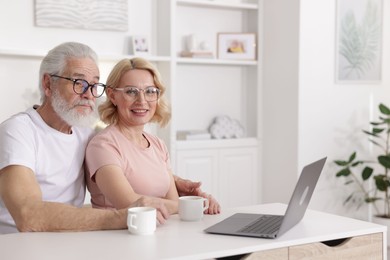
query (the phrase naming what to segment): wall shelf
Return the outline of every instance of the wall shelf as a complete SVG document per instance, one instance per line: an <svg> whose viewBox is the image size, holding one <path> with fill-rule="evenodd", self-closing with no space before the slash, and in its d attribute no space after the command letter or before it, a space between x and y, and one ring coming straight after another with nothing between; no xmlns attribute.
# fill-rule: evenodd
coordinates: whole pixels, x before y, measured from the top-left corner
<svg viewBox="0 0 390 260"><path fill-rule="evenodd" d="M41 59L45 56L47 52L46 51L32 50L25 50L7 49L0 49L0 56L20 57L25 58L37 58Z"/></svg>
<svg viewBox="0 0 390 260"><path fill-rule="evenodd" d="M201 7L206 7L222 9L231 9L252 10L256 10L258 9L258 5L253 3L233 3L218 1L208 0L210 1L202 0L177 0L177 4L180 5L184 6Z"/></svg>
<svg viewBox="0 0 390 260"><path fill-rule="evenodd" d="M218 65L228 65L247 66L255 66L259 63L255 60L247 60L249 61L243 60L229 60L213 59L209 59L203 58L205 59L197 58L177 58L177 63L182 64L199 64Z"/></svg>
<svg viewBox="0 0 390 260"><path fill-rule="evenodd" d="M0 56L6 56L15 57L28 58L43 59L44 57L47 53L46 51L36 50L27 50L5 49L0 49ZM110 54L98 54L99 60L99 61L108 62L116 62L120 60L125 58L130 59L136 56L132 55ZM145 58L153 62L169 62L171 61L171 57L169 56L147 56Z"/></svg>
<svg viewBox="0 0 390 260"><path fill-rule="evenodd" d="M217 139L203 140L177 141L176 144L176 150L199 149L222 148L226 148L249 147L257 147L259 142L256 138L240 138L236 139Z"/></svg>

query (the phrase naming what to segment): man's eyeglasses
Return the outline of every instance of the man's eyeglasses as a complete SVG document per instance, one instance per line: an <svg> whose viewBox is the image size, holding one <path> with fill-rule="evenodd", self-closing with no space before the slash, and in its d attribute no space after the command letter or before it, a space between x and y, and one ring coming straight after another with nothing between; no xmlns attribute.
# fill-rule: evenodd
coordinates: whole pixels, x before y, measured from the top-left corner
<svg viewBox="0 0 390 260"><path fill-rule="evenodd" d="M84 94L90 88L91 88L91 92L93 96L97 98L103 95L104 91L105 91L106 85L102 83L88 84L90 83L83 79L74 79L57 75L52 74L49 76L68 80L73 82L73 89L76 94Z"/></svg>
<svg viewBox="0 0 390 260"><path fill-rule="evenodd" d="M150 102L158 100L160 94L160 90L156 87L152 86L146 87L145 89L141 89L133 86L126 86L128 87L120 88L113 88L113 90L120 91L124 93L125 98L131 101L135 100L139 97L141 90L144 94L145 100L149 102Z"/></svg>

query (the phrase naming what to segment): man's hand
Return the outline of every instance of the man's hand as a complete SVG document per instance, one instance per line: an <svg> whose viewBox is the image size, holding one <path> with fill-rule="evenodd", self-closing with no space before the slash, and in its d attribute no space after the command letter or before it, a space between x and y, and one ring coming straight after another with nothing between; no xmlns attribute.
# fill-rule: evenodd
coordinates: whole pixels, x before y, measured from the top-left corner
<svg viewBox="0 0 390 260"><path fill-rule="evenodd" d="M132 207L137 207L146 206L156 208L157 212L157 219L158 223L163 224L164 224L169 217L170 215L167 209L161 199L157 198L148 197L142 196L142 197L137 200L137 201L133 203Z"/></svg>
<svg viewBox="0 0 390 260"><path fill-rule="evenodd" d="M211 195L204 192L200 189L201 183L202 182L193 182L189 180L185 179L183 179L175 175L174 176L175 182L177 190L178 190L179 196L200 196L208 199L209 201L209 208L203 213L208 214L219 214L221 210L221 208L219 204L215 198Z"/></svg>

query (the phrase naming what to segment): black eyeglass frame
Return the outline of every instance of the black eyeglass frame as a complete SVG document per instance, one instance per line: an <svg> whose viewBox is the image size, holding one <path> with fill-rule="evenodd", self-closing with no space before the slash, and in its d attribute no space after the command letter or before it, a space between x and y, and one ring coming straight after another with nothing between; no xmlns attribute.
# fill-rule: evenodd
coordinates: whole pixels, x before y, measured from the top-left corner
<svg viewBox="0 0 390 260"><path fill-rule="evenodd" d="M96 98L97 98L101 97L104 93L106 89L106 85L102 83L99 83L91 84L87 81L83 79L75 79L67 77L60 76L55 74L50 74L50 77L55 77L71 81L73 82L73 92L79 95L86 93L89 88L91 89L91 94ZM84 82L87 84L82 84L83 89L81 93L77 92L75 86L78 81ZM95 95L93 91L94 86L97 90L97 87L103 87L103 90L101 94L99 95Z"/></svg>

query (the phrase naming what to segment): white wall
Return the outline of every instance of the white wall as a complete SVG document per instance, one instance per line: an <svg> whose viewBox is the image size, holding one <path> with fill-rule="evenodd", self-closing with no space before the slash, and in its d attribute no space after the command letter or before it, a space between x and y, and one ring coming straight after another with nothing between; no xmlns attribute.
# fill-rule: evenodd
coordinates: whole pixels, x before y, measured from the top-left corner
<svg viewBox="0 0 390 260"><path fill-rule="evenodd" d="M264 81L265 91L264 139L266 144L264 148L264 183L271 186L265 187L263 197L268 201L282 201L287 202L297 177L304 165L323 156L328 156L328 161L310 206L316 209L367 219L368 213L364 210L356 211L355 207L347 208L342 206L343 201L350 192L342 180L335 177L336 170L333 160L347 157L354 149L362 152L369 145L361 129L369 127L369 120L377 116L377 107L380 102L390 105L390 82L389 75L390 63L389 33L390 1L383 1L383 65L382 81L377 84L335 84L336 1L322 0L303 0L299 1L269 0L265 3L265 27L267 44L265 44ZM292 6L286 6L288 1ZM279 36L280 31L285 36ZM280 71L279 79L276 75ZM279 195L275 190L281 191ZM299 61L295 60L299 55Z"/></svg>
<svg viewBox="0 0 390 260"><path fill-rule="evenodd" d="M34 50L39 50L46 51L56 45L65 41L76 41L86 43L99 53L108 54L124 54L128 49L128 36L136 34L143 34L151 32L151 25L149 17L150 7L151 1L145 1L128 0L129 22L129 30L126 32L112 31L114 32L104 31L78 30L54 28L34 27L34 1L25 0L13 1L0 0L0 28L1 36L0 47L5 49Z"/></svg>
<svg viewBox="0 0 390 260"><path fill-rule="evenodd" d="M262 197L264 202L287 202L293 190L297 177L298 149L297 145L298 139L298 98L299 84L298 80L299 56L298 50L299 46L299 0L266 0L264 3L264 10L263 89L263 105L263 128L262 135L263 139L262 160L263 186Z"/></svg>
<svg viewBox="0 0 390 260"><path fill-rule="evenodd" d="M323 1L301 0L300 42L300 69L299 108L299 164L301 168L304 163L324 154L328 156L328 164L325 169L321 184L311 205L315 208L336 212L363 218L367 217L364 211L356 212L356 208L351 208L347 211L342 206L342 200L346 195L346 188L340 178L336 180L333 160L347 157L353 150L358 150L362 156L364 151L368 146L367 138L360 130L368 129L370 120L377 118L378 104L382 102L390 106L390 80L388 72L390 68L389 44L390 36L389 24L390 10L390 1L383 1L383 53L382 82L378 84L335 84L335 77L335 20L336 1ZM374 117L370 118L371 113Z"/></svg>

